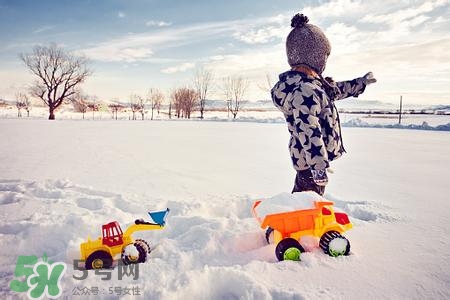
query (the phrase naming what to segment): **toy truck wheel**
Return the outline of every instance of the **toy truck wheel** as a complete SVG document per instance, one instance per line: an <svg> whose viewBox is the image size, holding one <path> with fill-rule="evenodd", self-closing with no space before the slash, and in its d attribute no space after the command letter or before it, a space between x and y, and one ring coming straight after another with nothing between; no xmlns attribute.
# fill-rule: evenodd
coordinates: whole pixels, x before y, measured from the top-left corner
<svg viewBox="0 0 450 300"><path fill-rule="evenodd" d="M270 227L269 226L266 230L265 235L266 240L269 245L272 241L273 243L273 233L274 229Z"/></svg>
<svg viewBox="0 0 450 300"><path fill-rule="evenodd" d="M126 265L132 264L141 263L145 262L147 259L147 253L148 251L146 250L144 245L140 242L135 242L134 244L130 244L123 248L122 253L122 262Z"/></svg>
<svg viewBox="0 0 450 300"><path fill-rule="evenodd" d="M349 255L350 249L350 242L343 236L339 232L335 231L329 231L322 235L319 244L325 254L335 257L343 255Z"/></svg>
<svg viewBox="0 0 450 300"><path fill-rule="evenodd" d="M292 238L287 238L282 240L277 244L275 252L276 256L279 261L288 260L299 261L301 253L305 251L298 241Z"/></svg>
<svg viewBox="0 0 450 300"><path fill-rule="evenodd" d="M146 241L142 239L136 239L135 242L138 243L138 242L141 243L141 244L145 249L147 253L151 253L152 250L149 243Z"/></svg>
<svg viewBox="0 0 450 300"><path fill-rule="evenodd" d="M85 266L86 269L107 269L111 267L113 261L111 255L105 251L97 251L93 253L86 259Z"/></svg>

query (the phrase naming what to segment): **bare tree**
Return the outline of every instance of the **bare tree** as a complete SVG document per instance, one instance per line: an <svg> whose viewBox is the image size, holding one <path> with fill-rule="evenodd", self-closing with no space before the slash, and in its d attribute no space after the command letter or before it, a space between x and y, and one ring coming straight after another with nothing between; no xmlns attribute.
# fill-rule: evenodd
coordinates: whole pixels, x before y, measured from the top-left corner
<svg viewBox="0 0 450 300"><path fill-rule="evenodd" d="M118 112L122 111L125 107L125 106L119 103L115 103L108 105L108 106L112 114L112 118L116 120L118 119Z"/></svg>
<svg viewBox="0 0 450 300"><path fill-rule="evenodd" d="M31 108L31 102L29 98L26 94L22 93L17 93L16 96L16 106L18 110L18 116L19 118L23 116L22 115L21 110L24 109L27 111L27 117L29 117L29 112Z"/></svg>
<svg viewBox="0 0 450 300"><path fill-rule="evenodd" d="M139 104L140 108L139 111L141 115L142 120L144 120L145 112L146 114L145 107L147 100L145 98L141 97L139 99Z"/></svg>
<svg viewBox="0 0 450 300"><path fill-rule="evenodd" d="M89 108L92 112L93 121L95 118L95 112L99 111L100 105L98 102L98 98L95 96L89 96L89 102L87 104L88 110Z"/></svg>
<svg viewBox="0 0 450 300"><path fill-rule="evenodd" d="M201 68L196 71L194 79L194 84L197 94L198 94L199 102L200 118L203 119L204 112L205 108L207 94L209 90L210 85L213 78L213 74L211 70L203 69L205 68Z"/></svg>
<svg viewBox="0 0 450 300"><path fill-rule="evenodd" d="M164 94L158 89L150 89L148 98L151 104L151 120L153 120L154 114L154 110L157 110L158 114L164 99Z"/></svg>
<svg viewBox="0 0 450 300"><path fill-rule="evenodd" d="M232 106L232 99L233 97L232 92L231 77L228 77L223 79L223 88L222 86L223 92L227 106L227 116L229 119Z"/></svg>
<svg viewBox="0 0 450 300"><path fill-rule="evenodd" d="M172 101L170 101L169 105L169 109L168 114L170 120L172 116Z"/></svg>
<svg viewBox="0 0 450 300"><path fill-rule="evenodd" d="M178 88L171 91L171 102L169 106L169 117L171 116L172 102L173 104L173 109L175 110L175 114L177 118L180 118L182 110L182 103L181 94Z"/></svg>
<svg viewBox="0 0 450 300"><path fill-rule="evenodd" d="M174 108L176 112L177 118L190 118L192 112L195 108L197 104L198 98L198 94L194 89L188 88L178 88L173 91L171 96L174 104Z"/></svg>
<svg viewBox="0 0 450 300"><path fill-rule="evenodd" d="M66 52L54 44L48 46L36 46L32 53L19 55L21 59L34 75L38 77L31 89L32 95L41 99L49 108L49 120L55 120L54 112L61 104L71 96L75 94L77 86L86 80L86 78L93 73L87 68L88 62L86 58L73 55Z"/></svg>
<svg viewBox="0 0 450 300"><path fill-rule="evenodd" d="M70 98L70 102L71 101L75 111L78 112L82 113L83 119L85 119L85 112L86 114L88 108L87 95L82 92L81 90L77 90Z"/></svg>
<svg viewBox="0 0 450 300"><path fill-rule="evenodd" d="M266 73L265 78L265 82L262 84L257 84L258 88L265 92L266 92L270 93L274 85L273 84L272 78L271 78L270 74Z"/></svg>
<svg viewBox="0 0 450 300"><path fill-rule="evenodd" d="M224 94L227 104L228 112L232 114L234 119L235 119L239 111L242 107L242 102L249 84L248 80L241 77L228 77L223 79L223 90Z"/></svg>
<svg viewBox="0 0 450 300"><path fill-rule="evenodd" d="M28 95L25 102L24 101L25 105L24 108L27 112L27 117L31 116L30 115L30 111L32 107L32 102L28 97Z"/></svg>
<svg viewBox="0 0 450 300"><path fill-rule="evenodd" d="M191 113L196 107L197 106L199 97L197 93L194 89L187 88L183 88L183 109L185 113L185 118L186 118L190 119L191 115Z"/></svg>
<svg viewBox="0 0 450 300"><path fill-rule="evenodd" d="M136 120L136 114L137 112L141 113L142 117L143 120L144 118L144 110L145 102L144 98L138 95L134 94L130 96L130 106L132 113L132 120Z"/></svg>
<svg viewBox="0 0 450 300"><path fill-rule="evenodd" d="M71 102L73 106L75 111L78 112L82 113L83 117L84 120L85 118L85 114L89 108L92 112L93 119L95 119L95 112L99 110L99 103L97 103L97 97L92 95L85 94L81 89L77 89L74 95L68 98Z"/></svg>

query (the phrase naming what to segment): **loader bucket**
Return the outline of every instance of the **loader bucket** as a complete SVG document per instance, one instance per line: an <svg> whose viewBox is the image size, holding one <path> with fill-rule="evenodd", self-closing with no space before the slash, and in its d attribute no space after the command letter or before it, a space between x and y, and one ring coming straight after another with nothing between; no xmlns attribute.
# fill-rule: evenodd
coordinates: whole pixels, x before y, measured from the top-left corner
<svg viewBox="0 0 450 300"><path fill-rule="evenodd" d="M153 222L159 225L164 226L165 224L165 220L169 211L168 207L167 209L163 211L149 212L148 213Z"/></svg>

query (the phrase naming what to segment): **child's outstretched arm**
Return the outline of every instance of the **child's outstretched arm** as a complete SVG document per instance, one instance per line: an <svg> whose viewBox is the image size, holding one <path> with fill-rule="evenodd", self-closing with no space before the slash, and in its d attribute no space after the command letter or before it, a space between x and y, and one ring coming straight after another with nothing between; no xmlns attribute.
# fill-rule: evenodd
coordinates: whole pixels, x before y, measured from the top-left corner
<svg viewBox="0 0 450 300"><path fill-rule="evenodd" d="M343 99L349 97L357 97L364 92L367 85L374 83L377 81L373 76L373 72L369 72L362 77L347 81L336 82L336 85L340 92L334 100L338 100Z"/></svg>

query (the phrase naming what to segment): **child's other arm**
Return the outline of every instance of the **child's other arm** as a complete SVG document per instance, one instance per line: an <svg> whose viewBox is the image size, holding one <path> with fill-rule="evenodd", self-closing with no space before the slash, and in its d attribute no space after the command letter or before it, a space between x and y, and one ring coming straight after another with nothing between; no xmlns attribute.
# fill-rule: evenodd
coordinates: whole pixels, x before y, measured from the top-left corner
<svg viewBox="0 0 450 300"><path fill-rule="evenodd" d="M373 75L372 71L368 73L362 77L347 81L336 82L336 85L340 92L340 95L333 100L338 100L343 99L349 97L357 97L364 92L365 89L367 85L371 84L376 82L376 80L373 76Z"/></svg>

